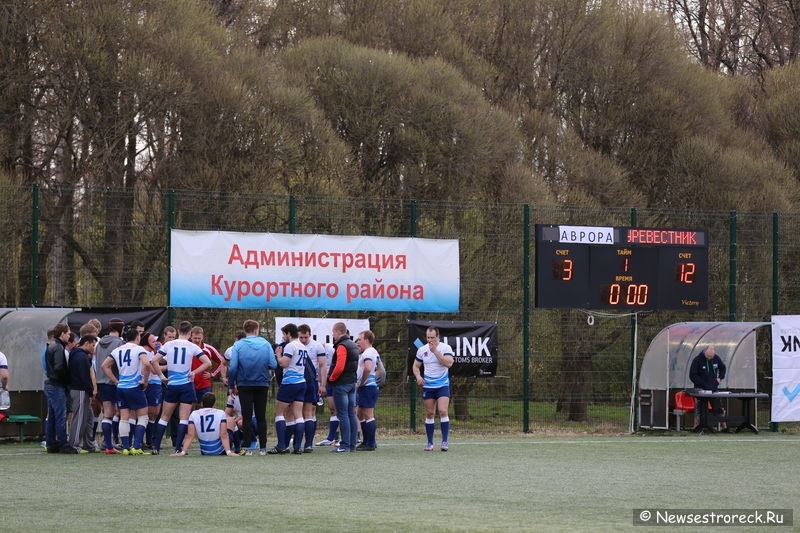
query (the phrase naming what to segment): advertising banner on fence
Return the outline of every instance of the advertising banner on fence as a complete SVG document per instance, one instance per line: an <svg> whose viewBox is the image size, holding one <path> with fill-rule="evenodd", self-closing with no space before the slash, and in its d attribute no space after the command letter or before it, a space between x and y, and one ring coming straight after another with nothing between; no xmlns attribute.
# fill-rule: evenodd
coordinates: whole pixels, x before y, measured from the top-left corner
<svg viewBox="0 0 800 533"><path fill-rule="evenodd" d="M440 341L450 346L454 354L454 363L449 372L451 377L461 376L466 377L494 377L497 369L498 341L497 322L456 322L434 321L408 321L408 375L413 376L411 369L418 349L426 344L426 328L433 326L438 328L440 333Z"/></svg>
<svg viewBox="0 0 800 533"><path fill-rule="evenodd" d="M209 308L386 311L411 312L458 312L460 294L459 245L457 240L440 240L359 236L337 236L171 230L170 305L174 307L202 307Z"/></svg>
<svg viewBox="0 0 800 533"><path fill-rule="evenodd" d="M773 380L771 421L778 422L800 421L800 316L796 315L772 316L772 342Z"/></svg>
<svg viewBox="0 0 800 533"><path fill-rule="evenodd" d="M370 329L369 319L315 318L280 317L275 317L275 343L279 343L283 341L281 333L281 328L287 324L294 323L295 325L306 324L311 328L311 337L324 345L327 344L333 344L332 329L333 325L338 322L343 322L347 327L352 339L355 340L360 332Z"/></svg>

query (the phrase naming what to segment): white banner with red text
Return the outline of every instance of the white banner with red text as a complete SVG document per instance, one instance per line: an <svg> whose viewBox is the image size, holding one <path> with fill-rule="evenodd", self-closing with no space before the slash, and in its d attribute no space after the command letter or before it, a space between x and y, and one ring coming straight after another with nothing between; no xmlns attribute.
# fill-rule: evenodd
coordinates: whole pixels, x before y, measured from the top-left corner
<svg viewBox="0 0 800 533"><path fill-rule="evenodd" d="M800 421L800 315L772 315L772 339L773 347L772 352L773 380L771 422L780 422Z"/></svg>
<svg viewBox="0 0 800 533"><path fill-rule="evenodd" d="M202 307L207 308L387 311L410 312L458 312L460 295L459 246L458 240L443 240L357 236L341 236L171 230L170 305L174 307Z"/></svg>

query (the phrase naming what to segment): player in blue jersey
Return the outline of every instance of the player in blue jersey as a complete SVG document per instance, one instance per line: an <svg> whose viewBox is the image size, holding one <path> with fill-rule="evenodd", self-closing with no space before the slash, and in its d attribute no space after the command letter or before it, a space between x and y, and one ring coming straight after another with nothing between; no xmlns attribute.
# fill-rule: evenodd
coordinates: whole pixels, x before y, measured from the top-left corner
<svg viewBox="0 0 800 533"><path fill-rule="evenodd" d="M438 407L442 436L441 451L448 451L449 418L448 414L450 397L449 378L449 370L454 362L454 355L451 347L439 341L439 330L435 327L429 327L426 331L426 339L428 343L420 348L417 352L412 370L418 386L423 387L422 397L426 413L426 432L428 441L425 451L433 451L434 421L435 413ZM420 373L420 366L424 364L424 377Z"/></svg>
<svg viewBox="0 0 800 533"><path fill-rule="evenodd" d="M313 451L313 441L316 430L316 409L319 398L324 395L326 389L325 384L327 376L327 360L325 347L311 337L311 328L306 324L300 324L298 328L298 340L308 349L308 359L306 363L306 389L303 407L303 416L305 427L305 442L304 453L309 453Z"/></svg>
<svg viewBox="0 0 800 533"><path fill-rule="evenodd" d="M215 408L216 396L210 392L204 394L201 400L202 408L192 412L189 418L187 433L180 449L173 453L173 457L186 455L196 433L198 438L201 455L226 455L230 457L239 457L230 447L232 421L224 411Z"/></svg>
<svg viewBox="0 0 800 533"><path fill-rule="evenodd" d="M316 444L318 446L338 446L338 438L339 420L336 411L332 386L327 380L327 375L325 378L325 394L328 406L330 412L328 437ZM328 344L324 345L326 356L326 367L330 368L334 351L333 345Z"/></svg>
<svg viewBox="0 0 800 533"><path fill-rule="evenodd" d="M356 397L356 416L360 423L363 440L361 444L356 447L356 451L373 451L377 448L376 439L376 429L377 425L374 416L374 409L376 405L379 391L375 377L375 371L378 367L380 356L373 346L375 337L372 331L367 330L359 333L356 341L360 354L358 365L356 386L357 390Z"/></svg>
<svg viewBox="0 0 800 533"><path fill-rule="evenodd" d="M167 362L168 376L168 383L163 402L162 414L157 426L154 447L151 453L155 456L159 454L162 440L171 416L177 405L180 404L179 415L179 421L175 444L178 452L188 429L189 417L196 398L194 383L195 373L200 373L210 368L211 363L200 347L190 341L192 326L191 322L185 321L179 325L178 332L179 338L164 344L153 359L151 364L154 370L158 368L159 362L163 359ZM199 358L202 364L193 371L192 362L194 358Z"/></svg>
<svg viewBox="0 0 800 533"><path fill-rule="evenodd" d="M101 366L104 373L116 386L117 405L120 412L119 430L123 448L123 455L144 455L141 446L147 427L147 412L148 404L145 391L148 385L150 370L150 362L144 349L139 345L140 339L140 333L135 329L129 329L124 336L126 343L112 351ZM136 421L132 448L130 436L131 432L130 424L131 412L135 416ZM116 366L118 377L114 373L112 366Z"/></svg>
<svg viewBox="0 0 800 533"><path fill-rule="evenodd" d="M305 361L308 356L308 350L298 339L298 329L296 325L290 323L281 328L284 340L286 344L278 360L278 364L283 370L283 376L276 397L275 422L278 444L267 452L272 455L277 454L283 454L288 453L287 426L294 425L294 449L291 453L302 454L301 445L305 430L305 422L303 418L303 404L306 390L305 369ZM286 415L290 410L293 420L287 424Z"/></svg>
<svg viewBox="0 0 800 533"><path fill-rule="evenodd" d="M147 389L145 391L148 402L148 420L144 448L149 450L153 450L153 438L155 433L156 423L161 408L162 398L162 372L157 372L151 366L151 371ZM158 345L156 336L148 332L144 332L140 338L140 344L146 352L149 361L153 360L158 350Z"/></svg>

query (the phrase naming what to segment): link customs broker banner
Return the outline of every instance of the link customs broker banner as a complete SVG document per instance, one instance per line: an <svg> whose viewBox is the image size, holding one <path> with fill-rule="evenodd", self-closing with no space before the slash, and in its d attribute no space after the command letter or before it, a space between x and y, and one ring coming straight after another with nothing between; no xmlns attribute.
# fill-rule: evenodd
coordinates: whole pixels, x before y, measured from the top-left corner
<svg viewBox="0 0 800 533"><path fill-rule="evenodd" d="M453 349L454 357L454 363L449 372L450 377L494 377L497 370L498 342L498 328L496 322L480 322L408 321L408 343L407 374L413 378L412 367L418 349L426 344L426 331L429 326L438 327L440 334L440 342L447 344Z"/></svg>
<svg viewBox="0 0 800 533"><path fill-rule="evenodd" d="M442 240L356 236L338 236L171 230L170 305L174 307L204 307L209 308L331 310L419 312L456 312L459 308L460 290L459 245L457 240Z"/></svg>

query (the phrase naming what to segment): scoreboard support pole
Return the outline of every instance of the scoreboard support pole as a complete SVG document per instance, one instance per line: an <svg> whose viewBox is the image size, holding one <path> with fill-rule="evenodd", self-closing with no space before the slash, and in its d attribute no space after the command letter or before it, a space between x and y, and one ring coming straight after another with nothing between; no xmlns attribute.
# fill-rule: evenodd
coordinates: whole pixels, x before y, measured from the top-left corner
<svg viewBox="0 0 800 533"><path fill-rule="evenodd" d="M629 431L632 435L637 430L638 422L638 409L636 409L638 393L637 392L637 351L638 329L638 313L635 312L631 318L631 334L632 382L630 424ZM637 212L636 208L631 208L631 227L637 227Z"/></svg>
<svg viewBox="0 0 800 533"><path fill-rule="evenodd" d="M636 432L638 424L638 411L637 406L638 402L637 385L637 363L638 327L638 311L633 313L631 317L632 327L632 372L631 385L632 389L629 422L629 433L632 434Z"/></svg>

